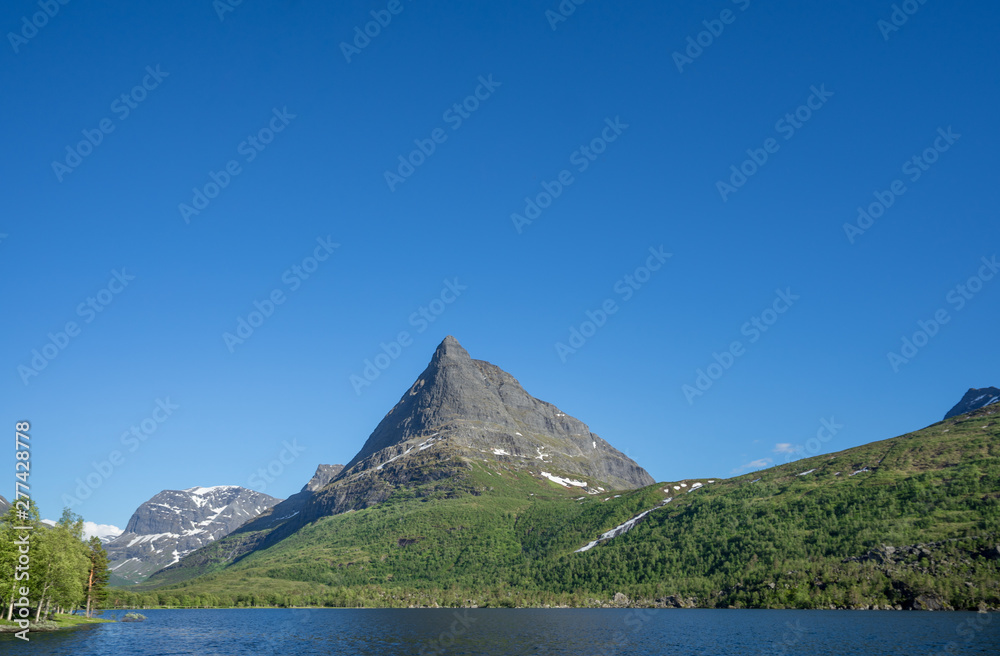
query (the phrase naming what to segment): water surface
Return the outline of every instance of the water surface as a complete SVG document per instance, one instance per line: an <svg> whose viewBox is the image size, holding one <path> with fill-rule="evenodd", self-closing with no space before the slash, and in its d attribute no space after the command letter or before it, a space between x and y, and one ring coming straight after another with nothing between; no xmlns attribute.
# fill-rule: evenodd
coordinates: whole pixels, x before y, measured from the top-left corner
<svg viewBox="0 0 1000 656"><path fill-rule="evenodd" d="M91 625L69 631L33 634L29 644L8 635L0 635L0 653L46 656L269 656L360 655L383 656L434 654L490 656L513 655L563 656L680 654L721 656L755 654L847 655L1000 654L1000 621L995 614L952 612L625 609L234 609L230 610L148 610L146 622Z"/></svg>

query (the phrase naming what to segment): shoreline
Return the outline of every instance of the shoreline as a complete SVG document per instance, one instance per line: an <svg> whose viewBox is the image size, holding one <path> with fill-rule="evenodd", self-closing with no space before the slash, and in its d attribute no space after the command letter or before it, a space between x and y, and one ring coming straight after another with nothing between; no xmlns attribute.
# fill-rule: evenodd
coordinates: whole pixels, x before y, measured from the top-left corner
<svg viewBox="0 0 1000 656"><path fill-rule="evenodd" d="M561 605L555 606L487 606L467 605L445 606L353 606L336 607L326 606L259 606L189 607L154 606L112 609L102 612L121 612L151 610L176 610L180 611L195 610L456 610L460 609L473 610L673 610L683 611L688 610L792 611L816 611L820 612L841 611L915 612L972 613L986 614L1000 612L1000 607L954 609L914 609L875 607L797 608L789 607L771 608L749 607L716 607L702 606L680 607L672 606L631 604L626 605L576 606Z"/></svg>
<svg viewBox="0 0 1000 656"><path fill-rule="evenodd" d="M31 621L27 629L30 633L58 631L96 624L113 623L117 620L97 617L87 618L81 615L63 614L56 614L53 620L42 620L36 623ZM0 620L0 633L16 633L24 630L19 624L5 620Z"/></svg>

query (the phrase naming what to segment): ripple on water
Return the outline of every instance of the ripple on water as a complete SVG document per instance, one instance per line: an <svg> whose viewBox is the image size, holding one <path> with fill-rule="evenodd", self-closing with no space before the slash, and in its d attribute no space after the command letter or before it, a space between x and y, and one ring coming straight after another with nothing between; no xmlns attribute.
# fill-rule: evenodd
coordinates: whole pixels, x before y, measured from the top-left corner
<svg viewBox="0 0 1000 656"><path fill-rule="evenodd" d="M550 656L689 654L735 655L739 654L890 655L933 654L950 647L950 654L991 654L1000 650L1000 623L993 614L838 611L558 609L237 609L229 610L148 610L146 622L93 625L56 633L32 634L30 646L10 635L0 635L0 653L39 656L277 656L412 656L417 653L477 656L536 654Z"/></svg>

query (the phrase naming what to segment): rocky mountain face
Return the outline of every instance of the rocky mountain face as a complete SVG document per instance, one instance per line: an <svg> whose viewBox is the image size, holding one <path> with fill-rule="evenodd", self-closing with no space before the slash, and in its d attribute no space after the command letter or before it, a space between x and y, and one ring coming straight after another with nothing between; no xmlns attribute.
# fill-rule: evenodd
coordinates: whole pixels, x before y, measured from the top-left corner
<svg viewBox="0 0 1000 656"><path fill-rule="evenodd" d="M487 362L473 359L454 337L447 336L437 349L429 365L398 403L377 426L361 450L345 467L341 479L363 472L384 469L385 465L405 457L415 449L431 449L442 442L465 457L482 458L482 454L528 467L563 472L604 483L615 489L630 489L655 483L652 477L637 464L594 433L582 422L562 412L555 406L532 397L510 374Z"/></svg>
<svg viewBox="0 0 1000 656"><path fill-rule="evenodd" d="M185 490L164 490L140 505L131 517L124 532L106 544L112 573L131 582L139 582L154 572L179 561L181 557L227 534L277 504L280 500L255 491L237 486L217 486L213 487L196 487Z"/></svg>
<svg viewBox="0 0 1000 656"><path fill-rule="evenodd" d="M0 494L0 514L5 514L11 505L9 501L4 497Z"/></svg>
<svg viewBox="0 0 1000 656"><path fill-rule="evenodd" d="M313 476L299 492L278 503L249 523L246 527L256 531L276 526L299 515L303 508L314 499L316 493L333 480L343 469L345 465L337 464L331 465L320 464Z"/></svg>
<svg viewBox="0 0 1000 656"><path fill-rule="evenodd" d="M315 474L299 493L310 492L316 492L324 487L338 474L344 469L344 465L338 464L330 465L323 464L319 465Z"/></svg>
<svg viewBox="0 0 1000 656"><path fill-rule="evenodd" d="M283 504L239 529L243 532L277 529L247 542L247 550L272 544L319 517L370 507L387 499L395 489L441 480L442 489L453 490L473 462L498 462L509 468L526 471L567 488L579 488L582 494L599 494L611 489L624 490L646 486L656 482L645 470L577 420L555 406L531 396L511 375L489 362L473 359L454 337L447 336L437 348L428 366L377 426L356 456L323 487L301 504Z"/></svg>
<svg viewBox="0 0 1000 656"><path fill-rule="evenodd" d="M970 388L959 402L945 415L944 419L948 419L954 416L964 414L985 406L996 403L1000 400L1000 389L993 387L985 388Z"/></svg>

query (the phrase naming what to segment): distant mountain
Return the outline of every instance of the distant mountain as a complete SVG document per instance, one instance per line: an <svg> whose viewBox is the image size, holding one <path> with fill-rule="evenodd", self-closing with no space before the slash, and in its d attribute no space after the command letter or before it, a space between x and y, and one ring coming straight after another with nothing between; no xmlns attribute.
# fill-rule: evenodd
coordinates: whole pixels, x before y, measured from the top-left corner
<svg viewBox="0 0 1000 656"><path fill-rule="evenodd" d="M1000 389L993 387L985 388L970 388L959 402L945 415L944 419L948 419L955 416L967 413L980 408L1000 401Z"/></svg>
<svg viewBox="0 0 1000 656"><path fill-rule="evenodd" d="M5 514L11 505L9 501L4 497L0 494L0 514Z"/></svg>
<svg viewBox="0 0 1000 656"><path fill-rule="evenodd" d="M583 496L603 495L610 490L635 489L655 482L645 470L577 420L555 406L529 395L511 375L489 362L473 359L454 337L447 336L437 348L427 367L376 427L358 453L328 481L323 480L333 471L320 469L303 491L238 529L223 554L214 548L192 554L168 570L174 578L208 567L222 558L229 561L275 544L318 519L378 505L397 494L430 483L438 494L454 496L482 487L475 475L483 466L521 473L541 483Z"/></svg>
<svg viewBox="0 0 1000 656"><path fill-rule="evenodd" d="M319 517L278 542L240 558L241 549L268 531L238 531L192 554L121 597L122 603L142 606L173 595L183 604L200 597L216 604L363 606L606 606L903 609L1000 609L1000 451L1000 404L992 404L905 435L812 457L729 479L689 479L594 496L539 476L537 470L483 454L452 479L433 479L433 461L416 468L410 482L394 489L385 501L360 510ZM320 498L338 489L337 478L319 493ZM421 456L416 450L384 468Z"/></svg>
<svg viewBox="0 0 1000 656"><path fill-rule="evenodd" d="M196 487L184 490L164 490L139 506L131 517L125 530L121 535L104 543L110 562L109 567L118 580L134 583L142 580L157 570L177 562L185 555L230 533L241 525L277 504L280 500L258 492L237 486L217 486L213 487Z"/></svg>

